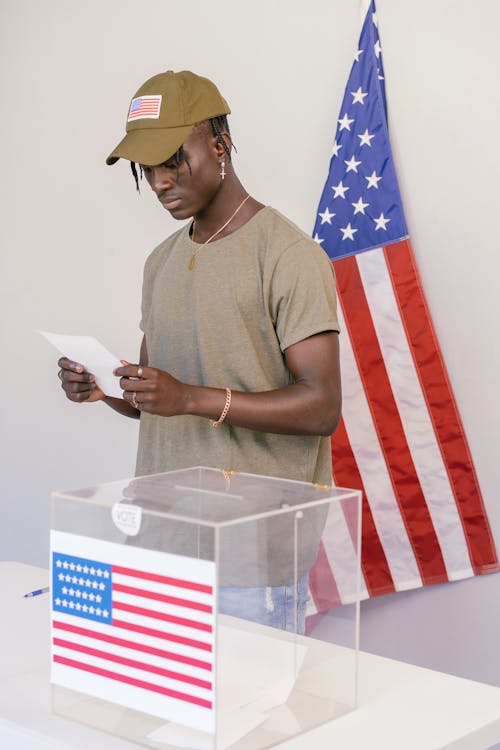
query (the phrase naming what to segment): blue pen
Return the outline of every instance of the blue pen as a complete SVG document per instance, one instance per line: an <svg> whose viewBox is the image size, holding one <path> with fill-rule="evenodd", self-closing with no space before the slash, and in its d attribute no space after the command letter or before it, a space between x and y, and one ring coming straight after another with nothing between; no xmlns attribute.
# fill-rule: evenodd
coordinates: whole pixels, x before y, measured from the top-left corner
<svg viewBox="0 0 500 750"><path fill-rule="evenodd" d="M51 588L47 586L40 589L35 590L28 593L24 594L23 598L32 597L45 593L47 593L50 589Z"/></svg>

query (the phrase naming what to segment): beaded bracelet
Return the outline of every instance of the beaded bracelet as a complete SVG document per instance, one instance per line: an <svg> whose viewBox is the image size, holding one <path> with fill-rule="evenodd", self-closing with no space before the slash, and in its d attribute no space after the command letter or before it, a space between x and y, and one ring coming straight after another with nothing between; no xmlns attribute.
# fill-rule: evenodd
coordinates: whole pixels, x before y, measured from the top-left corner
<svg viewBox="0 0 500 750"><path fill-rule="evenodd" d="M218 427L225 419L229 410L231 402L231 390L228 388L226 388L226 398L224 407L220 416L218 420L212 421L212 427Z"/></svg>

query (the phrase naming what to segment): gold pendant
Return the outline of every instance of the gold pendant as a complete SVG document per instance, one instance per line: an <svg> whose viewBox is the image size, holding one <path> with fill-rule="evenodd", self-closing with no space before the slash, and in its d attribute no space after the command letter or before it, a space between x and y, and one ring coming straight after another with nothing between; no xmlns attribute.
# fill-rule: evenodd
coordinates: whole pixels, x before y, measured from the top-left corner
<svg viewBox="0 0 500 750"><path fill-rule="evenodd" d="M191 270L194 268L195 262L195 255L192 255L188 265L188 269Z"/></svg>

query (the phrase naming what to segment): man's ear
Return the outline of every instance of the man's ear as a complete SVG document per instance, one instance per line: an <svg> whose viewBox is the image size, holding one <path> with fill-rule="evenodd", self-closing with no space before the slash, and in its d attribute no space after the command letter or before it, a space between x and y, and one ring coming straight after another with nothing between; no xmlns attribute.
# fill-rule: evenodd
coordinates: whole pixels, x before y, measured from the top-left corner
<svg viewBox="0 0 500 750"><path fill-rule="evenodd" d="M228 133L223 131L220 136L223 138L229 152L231 151L232 145L231 137ZM221 142L217 140L215 145L217 150L218 156L221 157L225 154L227 157L227 152Z"/></svg>

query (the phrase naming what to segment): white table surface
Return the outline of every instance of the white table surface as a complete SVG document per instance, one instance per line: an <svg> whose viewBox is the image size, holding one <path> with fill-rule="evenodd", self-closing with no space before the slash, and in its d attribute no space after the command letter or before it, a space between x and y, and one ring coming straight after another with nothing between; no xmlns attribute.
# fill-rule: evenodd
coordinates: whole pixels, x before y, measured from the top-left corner
<svg viewBox="0 0 500 750"><path fill-rule="evenodd" d="M333 748L341 750L485 750L500 740L500 688L455 677L361 652L359 707L354 711L306 734L281 744L279 750L319 750ZM5 750L90 750L130 750L139 746L53 715L49 712L49 594L24 599L22 594L48 584L48 571L19 563L0 563L0 588L2 595L2 616L0 620L0 749Z"/></svg>

